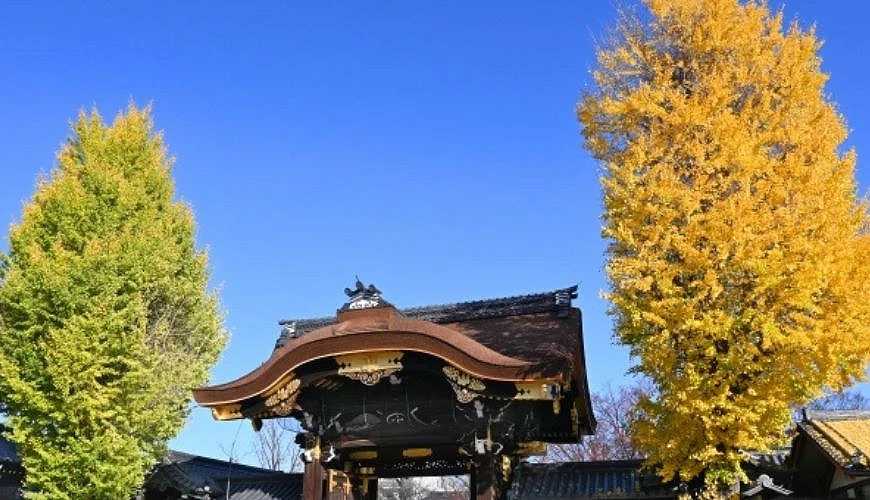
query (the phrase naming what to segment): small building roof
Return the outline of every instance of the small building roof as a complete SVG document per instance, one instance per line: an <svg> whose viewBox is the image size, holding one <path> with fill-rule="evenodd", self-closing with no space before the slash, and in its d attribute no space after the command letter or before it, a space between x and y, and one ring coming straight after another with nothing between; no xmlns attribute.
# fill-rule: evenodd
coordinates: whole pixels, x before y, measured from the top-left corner
<svg viewBox="0 0 870 500"><path fill-rule="evenodd" d="M174 451L170 451L149 477L145 485L147 490L160 492L173 491L183 495L207 495L211 498L228 498L232 500L295 500L301 497L302 475L298 473L287 473Z"/></svg>
<svg viewBox="0 0 870 500"><path fill-rule="evenodd" d="M145 489L153 493L160 493L162 498L175 498L168 493L189 498L217 498L235 500L299 500L302 490L302 473L287 473L170 450L161 462L156 465L146 480ZM0 435L0 499L22 499L20 488L24 473L15 445Z"/></svg>
<svg viewBox="0 0 870 500"><path fill-rule="evenodd" d="M14 444L3 437L4 432L8 431L9 429L0 424L0 463L11 463L18 464L20 461L16 447Z"/></svg>
<svg viewBox="0 0 870 500"><path fill-rule="evenodd" d="M806 410L804 416L804 420L798 424L801 430L821 447L830 458L834 464L848 471L850 475L870 475L870 411L866 410L814 411Z"/></svg>

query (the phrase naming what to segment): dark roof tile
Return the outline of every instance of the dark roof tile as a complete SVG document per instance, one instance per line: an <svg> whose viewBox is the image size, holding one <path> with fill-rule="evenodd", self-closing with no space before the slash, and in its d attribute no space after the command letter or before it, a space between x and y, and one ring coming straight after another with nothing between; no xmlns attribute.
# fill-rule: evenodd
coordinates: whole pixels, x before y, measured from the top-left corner
<svg viewBox="0 0 870 500"><path fill-rule="evenodd" d="M398 310L408 318L443 324L526 315L557 311L570 308L572 299L577 297L577 286L547 292L465 302L408 308ZM276 350L281 347L292 337L297 337L315 329L336 323L336 316L306 319L290 319L278 321L283 328L275 346Z"/></svg>
<svg viewBox="0 0 870 500"><path fill-rule="evenodd" d="M563 498L568 499L615 498L631 499L638 498L675 498L674 493L656 480L651 483L649 476L641 471L642 462L638 460L619 460L613 461L552 463L526 463L519 466L507 498L511 500L540 499L544 498L553 499Z"/></svg>
<svg viewBox="0 0 870 500"><path fill-rule="evenodd" d="M213 495L217 494L225 498L228 478L230 487L230 500L296 500L301 498L302 484L302 475L297 473L286 473L170 450L162 462L157 465L147 480L145 487L153 491L166 491L171 489L186 494L200 493L207 490ZM7 476L14 480L20 480L23 472L20 467L20 461L14 445L0 435L0 482ZM17 486L1 486L0 491L0 499L8 499L20 498Z"/></svg>
<svg viewBox="0 0 870 500"><path fill-rule="evenodd" d="M302 495L302 473L295 474L284 474L291 477L251 479L242 479L231 482L230 495L230 500L281 500L300 499Z"/></svg>
<svg viewBox="0 0 870 500"><path fill-rule="evenodd" d="M159 491L175 490L187 495L207 491L224 499L229 488L229 499L234 500L295 500L301 498L302 474L287 473L174 451L170 451L162 463L156 467L146 483L146 488Z"/></svg>

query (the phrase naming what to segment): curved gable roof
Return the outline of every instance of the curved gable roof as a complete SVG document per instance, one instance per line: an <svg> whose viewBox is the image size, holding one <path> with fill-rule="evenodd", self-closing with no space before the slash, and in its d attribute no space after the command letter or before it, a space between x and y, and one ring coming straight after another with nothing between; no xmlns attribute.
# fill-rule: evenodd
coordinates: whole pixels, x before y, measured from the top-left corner
<svg viewBox="0 0 870 500"><path fill-rule="evenodd" d="M211 407L242 402L263 394L282 381L286 375L306 363L319 359L361 352L384 351L402 351L417 352L437 357L479 378L511 382L545 380L560 380L575 383L587 416L586 428L595 429L589 400L582 337L581 313L571 303L578 293L575 286L543 293L398 310L381 298L379 290L357 289L356 294L368 294L374 304L355 308L351 302L339 310L336 317L281 321L282 333L270 358L249 373L231 382L195 390L194 397L199 404Z"/></svg>

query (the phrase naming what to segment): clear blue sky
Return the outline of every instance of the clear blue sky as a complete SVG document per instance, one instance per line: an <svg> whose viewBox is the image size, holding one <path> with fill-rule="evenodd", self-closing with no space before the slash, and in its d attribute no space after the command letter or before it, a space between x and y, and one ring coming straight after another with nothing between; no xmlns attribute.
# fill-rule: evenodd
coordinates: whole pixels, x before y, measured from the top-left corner
<svg viewBox="0 0 870 500"><path fill-rule="evenodd" d="M39 172L49 172L70 120L81 107L97 106L109 119L131 100L154 104L156 121L176 158L177 195L195 207L201 244L209 248L214 284L220 288L232 339L213 375L213 382L229 381L253 368L269 355L278 331L278 318L329 315L340 305L355 273L379 286L394 304L408 306L526 293L580 284L579 306L584 310L587 365L592 388L621 381L630 362L624 349L613 345L605 301L600 298L604 244L599 235L600 196L596 164L583 150L573 109L580 91L588 84L595 36L613 21L615 10L610 0L543 2L320 2L291 6L285 3L157 2L3 3L0 13L0 226L17 220ZM860 192L867 193L870 174L861 154L870 150L870 101L867 97L870 2L793 0L786 2L786 13L817 24L824 40L824 67L832 76L829 89L853 128L850 144L858 148ZM230 445L239 424L213 422L208 412L197 408L173 447L220 457L219 444ZM239 438L242 453L249 450L250 426L243 422Z"/></svg>

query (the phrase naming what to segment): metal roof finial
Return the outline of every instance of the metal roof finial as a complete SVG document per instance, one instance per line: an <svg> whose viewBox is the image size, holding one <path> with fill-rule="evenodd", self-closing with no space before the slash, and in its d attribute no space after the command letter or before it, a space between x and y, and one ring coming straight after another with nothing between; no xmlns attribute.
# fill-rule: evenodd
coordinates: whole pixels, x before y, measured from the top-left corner
<svg viewBox="0 0 870 500"><path fill-rule="evenodd" d="M354 288L345 288L344 292L349 297L349 301L343 306L342 310L353 309L362 309L382 306L389 304L381 297L381 291L372 284L366 285L359 279L358 275L355 275L355 283Z"/></svg>

